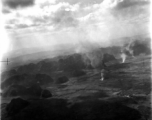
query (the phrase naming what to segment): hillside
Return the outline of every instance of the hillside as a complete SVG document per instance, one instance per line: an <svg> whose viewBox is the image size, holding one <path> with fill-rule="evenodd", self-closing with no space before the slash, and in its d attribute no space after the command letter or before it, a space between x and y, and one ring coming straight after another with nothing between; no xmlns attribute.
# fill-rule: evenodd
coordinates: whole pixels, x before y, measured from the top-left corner
<svg viewBox="0 0 152 120"><path fill-rule="evenodd" d="M58 118L58 116L63 115L63 119L67 115L67 120L71 119L75 119L70 115L78 116L78 119L83 118L84 120L88 120L87 116L89 116L90 120L95 119L112 120L115 115L117 119L124 120L146 120L150 118L150 104L151 86L150 82L151 78L151 58L151 54L149 46L146 42L137 42L135 41L123 47L125 51L122 51L122 47L116 47L104 48L96 49L86 53L78 53L67 55L58 56L53 58L48 58L38 61L34 63L29 63L15 67L10 70L3 72L2 77L2 81L1 85L2 91L2 105L1 103L2 111L2 120L8 119L12 120L17 119L23 119L22 116L26 120L30 119L35 120L36 115L43 119L43 116L47 116L46 120ZM108 70L105 74L105 80L103 81L100 80L101 76L101 70L103 67L103 62ZM120 54L121 55L123 53L127 56L123 64ZM135 112L130 117L130 111ZM22 106L20 103L29 103ZM32 118L31 113L35 115ZM114 112L118 108L118 112ZM47 111L39 114L42 111ZM13 99L15 98L22 98L20 99ZM13 107L14 105L19 107ZM56 111L54 114L54 108ZM122 114L122 110L125 111ZM66 113L64 112L66 109ZM102 113L98 111L102 111Z"/></svg>
<svg viewBox="0 0 152 120"><path fill-rule="evenodd" d="M70 108L74 110L79 109L84 109L80 107L86 104L82 103L89 100L94 101L92 104L96 105L101 104L100 100L103 100L108 102L112 101L117 103L122 104L138 111L141 115L143 120L145 120L150 117L150 95L151 89L150 82L151 78L150 77L151 71L150 64L151 56L144 56L142 55L135 58L130 59L132 58L126 60L126 63L111 63L107 64L109 70L110 70L107 74L105 79L102 83L100 80L100 70L96 69L84 70L86 73L85 75L78 77L70 77L69 75L69 79L70 80L65 83L61 84L55 83L50 84L50 86L44 87L48 89L47 90L51 91L53 97L48 99L48 102L54 98L65 99L66 99L71 102L77 104L77 102L79 102L83 105L81 105L77 108L74 107ZM61 72L57 72L51 75L57 77L53 77L54 79L59 77L63 75L63 73ZM7 102L11 100L10 97L6 97L8 98L3 98L3 103ZM25 114L23 109L23 112L18 113L16 117L20 116L18 115ZM33 101L31 104L36 105L35 100L30 99ZM27 110L34 109L36 108L30 108L33 106L29 106ZM27 112L25 117L29 116L29 112L28 114ZM129 112L126 112L125 115L130 114ZM47 109L42 106L39 107L43 107L47 112ZM85 114L89 114L86 110ZM44 99L44 104L42 105L45 105L45 101ZM129 120L129 118L126 118L126 120ZM93 111L92 115L95 114ZM99 100L99 103L97 101L95 100ZM3 116L4 118L5 114L5 112ZM112 104L110 103L105 103L108 104ZM103 114L106 116L106 113ZM137 117L136 115L133 117ZM112 113L108 113L111 114L112 116ZM38 99L40 98L35 98ZM48 103L51 104L53 103ZM114 104L116 103L111 103Z"/></svg>

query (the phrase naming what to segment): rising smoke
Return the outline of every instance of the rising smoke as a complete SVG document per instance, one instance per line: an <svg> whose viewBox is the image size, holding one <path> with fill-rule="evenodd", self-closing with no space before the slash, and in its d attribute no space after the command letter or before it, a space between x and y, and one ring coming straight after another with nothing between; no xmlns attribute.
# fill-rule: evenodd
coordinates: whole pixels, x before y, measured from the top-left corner
<svg viewBox="0 0 152 120"><path fill-rule="evenodd" d="M121 54L122 62L123 64L126 60L127 55L123 53Z"/></svg>

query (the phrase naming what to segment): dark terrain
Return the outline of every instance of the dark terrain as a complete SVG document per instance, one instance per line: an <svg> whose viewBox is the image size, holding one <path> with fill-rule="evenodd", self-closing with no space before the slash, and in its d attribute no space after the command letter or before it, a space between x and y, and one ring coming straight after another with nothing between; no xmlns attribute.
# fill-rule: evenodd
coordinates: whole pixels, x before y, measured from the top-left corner
<svg viewBox="0 0 152 120"><path fill-rule="evenodd" d="M39 62L35 64L33 63L21 66L17 68L3 73L2 78L3 76L2 85L1 83L2 88L1 119L4 120L66 120L150 120L151 108L151 55L149 55L149 49L145 48L144 52L137 49L143 47L142 45L138 45L138 47L133 48L136 52L134 57L128 57L125 63L120 63L121 60L114 57L113 54L108 52L103 59L108 69L104 81L100 81L100 72L102 67L102 62L98 61L98 59L101 60L100 52L96 52L97 54L96 58L94 59L97 64L92 64L92 61L82 59L82 55L78 54L70 55L66 57L57 57L56 60L50 59L46 59ZM138 54L143 53L145 54Z"/></svg>

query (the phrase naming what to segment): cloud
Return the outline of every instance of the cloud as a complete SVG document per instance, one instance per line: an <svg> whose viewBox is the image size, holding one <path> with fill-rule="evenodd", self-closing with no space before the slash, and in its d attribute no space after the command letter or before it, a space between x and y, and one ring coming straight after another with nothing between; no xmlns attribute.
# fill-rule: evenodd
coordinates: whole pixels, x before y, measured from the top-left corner
<svg viewBox="0 0 152 120"><path fill-rule="evenodd" d="M150 1L148 0L121 0L119 1L117 0L116 5L110 10L111 14L112 15L118 19L118 20L121 19L125 21L128 20L138 19L140 22L140 16L147 18L150 16L150 10L149 12L150 5Z"/></svg>
<svg viewBox="0 0 152 120"><path fill-rule="evenodd" d="M76 47L72 49L74 49L78 52L84 51L96 47L105 47L119 44L124 42L124 40L121 41L119 38L126 37L148 33L148 24L147 19L148 21L149 16L147 12L148 6L147 8L148 3L143 4L143 5L139 2L135 0L106 0L95 3L89 0L76 1L70 0L65 1L63 0L57 2L46 4L48 0L45 0L45 4L41 3L40 1L33 6L23 9L15 9L11 14L15 13L13 18L11 15L7 24L7 29L14 28L13 30L15 34L12 33L17 42L20 41L21 45L21 48L32 47L46 48L51 45L60 44L76 44ZM80 2L83 3L83 5L80 5Z"/></svg>
<svg viewBox="0 0 152 120"><path fill-rule="evenodd" d="M76 4L80 4L82 6L87 6L93 4L98 4L102 2L104 0L56 0L56 3L62 2L66 2L72 5Z"/></svg>
<svg viewBox="0 0 152 120"><path fill-rule="evenodd" d="M56 27L58 28L65 27L73 27L77 26L78 22L75 18L72 12L72 11L64 9L65 8L62 9L61 7L61 9L54 13L53 17L51 17L51 22L52 20L51 24Z"/></svg>
<svg viewBox="0 0 152 120"><path fill-rule="evenodd" d="M10 14L4 17L8 17L7 21L10 21L6 23L9 24L14 24L17 26L14 28L21 28L20 25L21 23L21 26L27 24L27 27L33 26L37 27L38 26L44 26L42 27L49 26L55 26L53 27L57 29L62 28L69 27L73 27L77 26L78 23L76 13L78 13L79 5L71 5L68 3L62 3L54 4L50 3L49 6L45 6L41 7L42 4L38 3L36 3L36 5L32 7L30 7L23 9L17 9L13 11L13 14Z"/></svg>
<svg viewBox="0 0 152 120"><path fill-rule="evenodd" d="M5 25L5 28L7 29L11 29L14 28L10 25Z"/></svg>
<svg viewBox="0 0 152 120"><path fill-rule="evenodd" d="M19 28L25 28L30 27L26 24L17 24L16 27Z"/></svg>
<svg viewBox="0 0 152 120"><path fill-rule="evenodd" d="M4 7L2 9L2 13L5 14L11 13L11 12L8 8Z"/></svg>
<svg viewBox="0 0 152 120"><path fill-rule="evenodd" d="M150 2L149 0L120 0L119 2L118 0L117 6L114 8L117 10L126 9L124 8L133 7L143 6L151 3Z"/></svg>
<svg viewBox="0 0 152 120"><path fill-rule="evenodd" d="M36 0L3 0L4 7L5 5L13 9L15 9L19 7L26 7L34 5L34 1Z"/></svg>
<svg viewBox="0 0 152 120"><path fill-rule="evenodd" d="M102 29L107 29L106 26L108 26L112 25L111 22L117 23L122 22L122 23L128 21L134 21L136 18L135 22L136 22L140 21L138 19L141 14L146 14L144 13L148 11L143 11L147 8L143 7L143 6L149 3L148 2L144 0L138 0L140 1L134 0L109 0L97 1L91 2L90 0L74 1L67 0L65 3L64 0L61 1L61 2L53 0L52 2L47 0L43 2L39 0L35 0L35 6L23 9L15 10L16 14L13 18L10 17L10 24L15 24L17 29L18 28L23 28L19 26L25 26L27 27L34 26L39 29L43 27L49 26L52 28L57 29L73 27L86 27L92 25L101 25L105 28ZM80 2L84 2L87 6L80 6ZM141 3L145 3L142 7ZM11 19L15 19L16 20L11 20ZM137 3L136 5L134 4Z"/></svg>

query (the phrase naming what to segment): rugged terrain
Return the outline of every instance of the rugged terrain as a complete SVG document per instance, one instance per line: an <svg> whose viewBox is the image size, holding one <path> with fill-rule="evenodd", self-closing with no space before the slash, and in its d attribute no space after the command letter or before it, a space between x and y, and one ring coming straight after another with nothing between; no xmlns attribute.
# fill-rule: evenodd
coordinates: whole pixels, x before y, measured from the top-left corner
<svg viewBox="0 0 152 120"><path fill-rule="evenodd" d="M54 118L59 119L54 116L50 116L47 113L49 109L47 105L51 107L52 104L57 104L51 109L55 109L59 116L68 116L65 120L74 119L73 117L69 117L69 115L78 116L77 120L78 119L93 120L99 119L110 120L114 120L116 115L116 119L123 119L130 120L134 119L150 120L151 100L150 102L151 84L151 67L150 69L151 63L151 56L145 55L140 55L140 56L128 58L124 63L111 62L106 64L107 66L108 72L106 73L106 77L104 81L100 81L100 69L88 69L82 70L86 73L79 76L72 76L67 72L60 71L52 72L51 76L55 81L61 76L66 76L69 78L62 77L67 80L59 80L62 82L55 82L48 84L50 85L41 86L44 90L44 88L50 91L53 97L44 98L40 97L31 97L19 96L21 97L30 103L27 107L23 108L16 113L13 114L13 116L8 114L9 113L6 109L13 96L2 97L2 102L1 106L2 114L2 120L9 119L23 119L27 120L28 119L37 120L38 118L35 117L35 114L38 114L39 119L45 119ZM131 110L137 110L133 116L129 111ZM129 118L124 118L119 114L124 114L124 116L132 116ZM33 113L33 116L29 111L37 110L37 113ZM118 107L118 113L114 112ZM48 117L44 118L45 115L48 115ZM70 113L73 109L74 113ZM12 111L15 108L11 108ZM54 100L57 102L52 102ZM113 112L108 112L112 110ZM76 115L76 110L78 113ZM92 104L91 106L88 104ZM70 108L67 106L71 106ZM89 112L89 108L91 109ZM81 110L84 112L80 112ZM124 111L124 113L120 112ZM90 112L92 113L90 116ZM98 114L96 118L96 114Z"/></svg>

